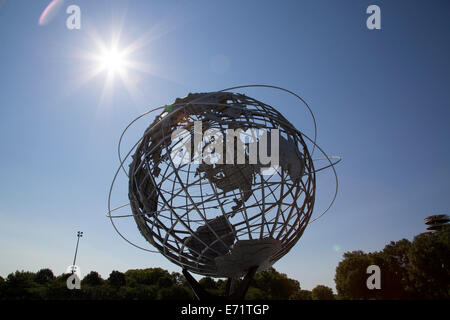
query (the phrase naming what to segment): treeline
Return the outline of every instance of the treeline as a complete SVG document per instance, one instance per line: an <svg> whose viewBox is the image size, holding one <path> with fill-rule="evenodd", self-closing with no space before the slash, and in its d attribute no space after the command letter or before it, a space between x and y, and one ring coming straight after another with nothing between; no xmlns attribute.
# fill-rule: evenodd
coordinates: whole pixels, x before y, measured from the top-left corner
<svg viewBox="0 0 450 320"><path fill-rule="evenodd" d="M298 281L290 278L272 268L266 271L255 274L245 299L257 299L272 300L277 299L308 300L356 299L450 299L450 226L446 225L439 233L424 233L416 236L412 242L405 239L387 244L382 251L367 253L360 251L346 252L336 269L335 280L337 295L334 295L331 288L319 285L311 291L302 290ZM56 299L73 300L105 300L156 300L187 300L194 299L192 292L183 275L179 273L171 273L158 267L140 270L129 270L125 272L114 271L104 280L97 272L92 271L81 280L81 290L69 290L65 283L70 274L63 274L56 277L50 269L42 269L36 273L19 271L10 274L4 279L0 277L0 299L19 299L52 300ZM217 280L205 276L198 282L209 292L216 295L223 295L225 291L226 281L221 279ZM366 268L371 265L377 265L380 269L381 289L368 289L367 280L369 275Z"/></svg>
<svg viewBox="0 0 450 320"><path fill-rule="evenodd" d="M36 273L20 271L9 274L6 279L0 278L0 299L7 300L135 300L190 300L194 299L192 292L183 275L179 273L170 273L166 270L159 268L151 268L140 270L129 270L124 273L117 271L112 271L107 280L103 279L97 272L92 271L81 280L81 290L67 290L66 282L70 274L65 274L55 277L51 269L42 269ZM311 300L334 299L332 289L325 286L318 286L311 291L301 289L298 281L290 278L270 267L269 270L256 274L246 295L246 299L262 299L269 300L280 299ZM204 277L198 282L209 292L216 295L224 295L226 281L221 279L217 280L209 277Z"/></svg>
<svg viewBox="0 0 450 320"><path fill-rule="evenodd" d="M385 300L410 299L450 299L450 225L446 225L440 232L432 233L428 232L417 235L412 242L405 239L387 244L382 251L367 253L360 251L346 252L343 259L336 268L335 281L338 297L342 299L381 299ZM369 290L366 284L368 276L367 267L371 265L378 265L381 271L381 289Z"/></svg>

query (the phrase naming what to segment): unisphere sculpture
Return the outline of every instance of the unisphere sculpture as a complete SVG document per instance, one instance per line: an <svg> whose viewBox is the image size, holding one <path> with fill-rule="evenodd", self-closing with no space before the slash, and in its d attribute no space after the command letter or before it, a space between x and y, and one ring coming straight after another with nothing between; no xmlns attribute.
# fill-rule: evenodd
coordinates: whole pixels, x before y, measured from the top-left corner
<svg viewBox="0 0 450 320"><path fill-rule="evenodd" d="M184 98L179 98L171 105L166 105L160 115L155 118L137 144L128 170L129 184L129 199L133 217L143 237L168 259L183 268L186 276L188 271L207 276L237 278L266 269L286 254L300 238L311 219L315 202L316 172L308 143L316 148L315 139L310 139L297 129L273 107L243 94L224 91L190 94ZM334 163L325 155L333 169Z"/></svg>

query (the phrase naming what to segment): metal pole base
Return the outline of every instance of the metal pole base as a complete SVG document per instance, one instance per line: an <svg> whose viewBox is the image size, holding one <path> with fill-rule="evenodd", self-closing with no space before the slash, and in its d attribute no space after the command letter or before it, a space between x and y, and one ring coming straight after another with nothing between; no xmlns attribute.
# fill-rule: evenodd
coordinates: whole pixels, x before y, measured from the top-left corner
<svg viewBox="0 0 450 320"><path fill-rule="evenodd" d="M254 276L258 267L259 266L252 266L247 272L244 278L234 290L232 290L232 279L228 278L226 285L226 290L224 296L219 296L213 295L209 293L204 289L201 286L186 269L183 269L182 272L185 277L195 296L199 300L219 301L222 300L244 300L246 294L250 285L250 283Z"/></svg>

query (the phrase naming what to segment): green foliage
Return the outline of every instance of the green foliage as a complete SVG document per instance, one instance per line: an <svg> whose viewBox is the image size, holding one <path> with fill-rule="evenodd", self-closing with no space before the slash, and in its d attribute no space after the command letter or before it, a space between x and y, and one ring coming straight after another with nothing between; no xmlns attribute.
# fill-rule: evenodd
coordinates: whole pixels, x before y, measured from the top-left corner
<svg viewBox="0 0 450 320"><path fill-rule="evenodd" d="M408 253L409 262L407 266L412 285L412 289L417 297L425 299L450 299L450 225L446 225L439 233L427 233L416 236Z"/></svg>
<svg viewBox="0 0 450 320"><path fill-rule="evenodd" d="M121 287L125 285L126 285L126 283L125 274L121 272L117 271L112 271L109 276L108 281L111 286L116 287Z"/></svg>
<svg viewBox="0 0 450 320"><path fill-rule="evenodd" d="M36 294L35 290L38 286L38 284L34 282L35 274L30 272L21 271L17 271L14 273L12 273L7 276L5 285L4 286L4 295L5 299L23 300L24 299L37 299L38 297Z"/></svg>
<svg viewBox="0 0 450 320"><path fill-rule="evenodd" d="M23 286L24 287L29 286L33 283L35 278L35 274L31 272L19 271L14 272L16 273L10 273L7 277L7 283L11 285L19 286Z"/></svg>
<svg viewBox="0 0 450 320"><path fill-rule="evenodd" d="M208 292L213 295L217 295L218 296L223 295L225 291L225 287L224 286L222 291L221 289L223 288L219 288L219 286L213 278L209 277L205 277L200 280L199 279L199 283L202 287L204 289Z"/></svg>
<svg viewBox="0 0 450 320"><path fill-rule="evenodd" d="M175 285L187 287L189 286L185 277L181 274L177 272L172 272L171 274L173 281Z"/></svg>
<svg viewBox="0 0 450 320"><path fill-rule="evenodd" d="M249 288L246 294L245 299L252 300L265 300L269 299L269 295L265 292L264 293L261 289L253 287L249 287Z"/></svg>
<svg viewBox="0 0 450 320"><path fill-rule="evenodd" d="M158 288L156 285L136 284L135 286L131 287L126 286L126 287L121 288L120 295L121 299L132 300L156 300L158 297Z"/></svg>
<svg viewBox="0 0 450 320"><path fill-rule="evenodd" d="M382 290L371 290L371 298L389 300L407 299L411 297L411 293L407 289L411 287L407 267L409 263L408 252L410 250L411 244L408 240L404 239L397 242L392 242L386 246L381 252L376 252L369 254L370 263L379 266L382 274L381 277L381 286ZM366 275L367 278L370 275Z"/></svg>
<svg viewBox="0 0 450 320"><path fill-rule="evenodd" d="M312 300L312 292L308 290L299 290L290 296L290 300Z"/></svg>
<svg viewBox="0 0 450 320"><path fill-rule="evenodd" d="M46 299L55 300L77 300L83 298L83 292L80 290L71 290L67 289L67 285L66 282L71 274L63 274L58 276L52 281L47 284Z"/></svg>
<svg viewBox="0 0 450 320"><path fill-rule="evenodd" d="M185 277L179 273L170 273L160 268L150 268L141 270L129 270L124 273L117 271L112 271L105 282L97 272L92 271L83 278L80 290L68 290L66 282L70 274L65 274L55 277L50 269L42 269L36 273L18 271L9 275L6 280L0 279L0 299L31 299L54 300L120 300L124 299L131 300L193 300L194 296L186 281ZM272 268L256 275L246 295L246 299L286 299L296 295L300 288L298 281L291 279ZM216 281L210 277L204 277L199 282L206 290L215 295L224 295L227 281L220 279Z"/></svg>
<svg viewBox="0 0 450 320"><path fill-rule="evenodd" d="M125 272L126 284L128 286L134 287L140 284L149 285L157 285L158 280L164 276L169 277L173 279L168 271L160 268L147 268L149 269L137 270L129 270Z"/></svg>
<svg viewBox="0 0 450 320"><path fill-rule="evenodd" d="M397 242L392 242L385 247L382 252L366 253L359 251L349 252L344 254L344 260L340 262L336 270L335 281L338 294L341 299L408 299L411 295L408 291L410 284L407 268L408 262L408 256L407 254L411 244L408 240L404 239ZM367 267L371 265L376 265L380 267L381 273L381 286L382 290L369 290L366 283L368 276Z"/></svg>
<svg viewBox="0 0 450 320"><path fill-rule="evenodd" d="M337 291L340 296L345 299L367 299L371 296L366 284L367 275L366 270L371 263L368 255L361 251L345 252L344 255L344 260L340 262L336 269L335 282Z"/></svg>
<svg viewBox="0 0 450 320"><path fill-rule="evenodd" d="M450 299L450 227L446 226L438 233L426 233L416 236L412 242L405 239L395 242L390 242L382 251L369 253L358 251L344 253L344 258L336 268L335 281L338 294L337 299ZM8 275L6 279L0 278L0 299L57 300L117 300L121 299L136 300L189 300L194 298L184 276L175 272L171 274L166 270L159 268L151 268L140 270L130 270L126 272L112 271L107 281L103 280L97 272L92 271L82 279L81 290L68 290L66 282L70 274L65 274L55 277L52 271L48 268L33 272L17 271ZM331 288L320 285L315 287L312 291L301 290L299 282L271 268L255 275L246 294L246 299L330 300L335 298ZM227 281L220 279L216 281L210 277L204 277L199 282L204 289L215 295L224 295ZM368 275L366 271L369 265L379 265L381 272L381 290L369 290L366 285Z"/></svg>
<svg viewBox="0 0 450 320"><path fill-rule="evenodd" d="M101 277L96 271L92 271L84 277L81 283L82 286L98 286L102 284L104 280Z"/></svg>
<svg viewBox="0 0 450 320"><path fill-rule="evenodd" d="M273 267L267 270L256 274L251 284L252 287L259 289L266 294L267 299L280 300L287 300L293 294L300 290L300 285L298 281L289 278L284 274L277 272Z"/></svg>
<svg viewBox="0 0 450 320"><path fill-rule="evenodd" d="M156 283L159 288L167 288L172 287L175 283L175 282L171 275L166 272L168 274L165 274L158 278L157 282Z"/></svg>
<svg viewBox="0 0 450 320"><path fill-rule="evenodd" d="M224 295L226 290L226 283L228 282L222 279L218 279L220 280L217 280L216 284L217 290L219 293L219 295Z"/></svg>
<svg viewBox="0 0 450 320"><path fill-rule="evenodd" d="M5 283L5 279L4 281L3 277L0 276L0 300L3 300L4 298Z"/></svg>
<svg viewBox="0 0 450 320"><path fill-rule="evenodd" d="M217 289L217 285L214 279L210 277L203 277L199 282L200 285L205 289Z"/></svg>
<svg viewBox="0 0 450 320"><path fill-rule="evenodd" d="M163 300L192 300L193 296L190 290L186 287L177 285L172 286L160 289L158 295L158 299Z"/></svg>
<svg viewBox="0 0 450 320"><path fill-rule="evenodd" d="M446 225L439 233L423 233L416 236L412 242L405 239L389 243L381 252L365 253L361 251L348 252L344 254L344 258L336 268L335 281L338 294L340 299L450 299L450 226ZM369 276L366 272L368 265L379 265L381 272L381 290L369 290L366 285L366 281Z"/></svg>
<svg viewBox="0 0 450 320"><path fill-rule="evenodd" d="M312 300L334 300L334 296L333 292L331 288L323 285L317 285L311 292L311 296Z"/></svg>
<svg viewBox="0 0 450 320"><path fill-rule="evenodd" d="M55 279L55 277L53 273L50 269L46 268L44 269L42 269L37 272L34 281L37 283L41 284L45 284Z"/></svg>

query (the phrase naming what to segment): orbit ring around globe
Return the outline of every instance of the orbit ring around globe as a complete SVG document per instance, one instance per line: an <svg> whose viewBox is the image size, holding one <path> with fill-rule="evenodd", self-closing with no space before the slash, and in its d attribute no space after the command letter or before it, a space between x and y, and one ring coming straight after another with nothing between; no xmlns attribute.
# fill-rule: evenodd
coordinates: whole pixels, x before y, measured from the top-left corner
<svg viewBox="0 0 450 320"><path fill-rule="evenodd" d="M118 145L119 166L116 171L108 195L108 216L117 233L126 241L139 249L164 255L167 259L185 269L198 274L215 277L240 278L251 267L257 266L257 271L263 271L280 259L298 242L308 224L323 216L335 202L338 190L338 182L335 165L341 161L341 156L328 156L316 142L317 128L315 117L309 105L298 95L284 88L268 85L243 85L212 92L190 94L186 97L177 99L174 103L152 109L133 120L122 133ZM313 120L314 134L311 138L296 128L272 106L248 96L233 91L246 88L258 88L273 89L290 94L306 106ZM335 192L327 208L312 220L316 191L316 173L331 168L335 179ZM124 157L121 153L121 144L126 133L136 122L157 111L161 112ZM140 233L156 250L148 249L133 243L121 233L115 223L115 219L133 217ZM112 192L118 176L122 171L128 178L128 203L112 208ZM267 147L273 157L275 149L274 141L278 142L279 162L276 166L268 166L263 160L261 153L262 146ZM132 209L130 214L114 214L119 210L128 206ZM206 150L213 150L208 163L203 159ZM315 169L314 163L325 161L325 165ZM219 142L223 143L223 149L213 148ZM312 157L317 150L323 155L318 158ZM173 138L177 132L182 132L179 139ZM130 161L128 171L123 164ZM219 134L208 135L212 131ZM278 140L273 140L276 132ZM236 135L229 138L230 132Z"/></svg>

